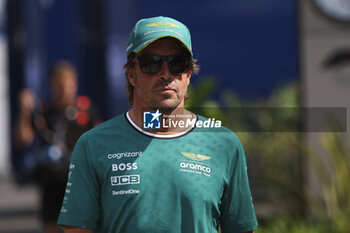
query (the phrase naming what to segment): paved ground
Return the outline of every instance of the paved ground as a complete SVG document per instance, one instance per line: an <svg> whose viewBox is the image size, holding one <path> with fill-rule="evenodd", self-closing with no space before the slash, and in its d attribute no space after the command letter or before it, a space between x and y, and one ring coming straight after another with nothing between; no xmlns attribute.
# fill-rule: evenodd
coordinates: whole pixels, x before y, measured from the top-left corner
<svg viewBox="0 0 350 233"><path fill-rule="evenodd" d="M42 233L40 223L37 216L38 211L39 195L38 191L35 187L31 186L19 186L15 183L11 177L0 177L0 233Z"/></svg>

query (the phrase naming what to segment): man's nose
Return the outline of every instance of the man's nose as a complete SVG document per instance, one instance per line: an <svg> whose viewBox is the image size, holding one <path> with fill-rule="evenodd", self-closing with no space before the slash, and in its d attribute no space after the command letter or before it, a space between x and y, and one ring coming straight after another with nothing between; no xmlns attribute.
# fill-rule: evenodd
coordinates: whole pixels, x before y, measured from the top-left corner
<svg viewBox="0 0 350 233"><path fill-rule="evenodd" d="M158 74L160 79L167 80L171 78L172 76L172 75L169 69L168 64L166 61L164 61L160 70Z"/></svg>

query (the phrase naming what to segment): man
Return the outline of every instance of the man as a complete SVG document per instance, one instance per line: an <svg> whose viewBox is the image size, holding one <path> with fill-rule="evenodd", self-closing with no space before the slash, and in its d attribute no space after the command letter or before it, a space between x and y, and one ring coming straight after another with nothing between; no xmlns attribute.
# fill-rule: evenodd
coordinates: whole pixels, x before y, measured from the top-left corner
<svg viewBox="0 0 350 233"><path fill-rule="evenodd" d="M203 117L197 116L183 108L192 72L199 70L192 56L190 34L186 26L176 20L166 17L155 17L138 21L130 35L127 50L128 61L125 66L131 109L124 115L117 116L83 135L79 140L73 152L65 197L58 223L66 226L65 233L84 233L99 232L138 233L143 232L202 233L217 232L220 224L222 233L233 232L252 232L257 226L248 181L244 153L238 138L230 131L222 127L201 132L199 121L207 121ZM180 124L185 121L196 122L196 126Z"/></svg>
<svg viewBox="0 0 350 233"><path fill-rule="evenodd" d="M44 225L44 229L46 233L58 233L60 230L57 221L63 198L68 175L70 157L73 150L74 146L80 135L93 127L98 123L100 118L93 106L89 98L85 96L77 96L78 84L77 73L73 65L66 61L60 61L55 64L50 76L50 81L52 97L52 102L46 103L39 103L31 90L25 89L20 92L19 99L19 111L20 113L15 125L14 138L17 149L22 151L25 155L27 161L32 158L33 170L30 175L32 180L39 185L42 197L40 214ZM34 147L33 151L29 150L28 147Z"/></svg>

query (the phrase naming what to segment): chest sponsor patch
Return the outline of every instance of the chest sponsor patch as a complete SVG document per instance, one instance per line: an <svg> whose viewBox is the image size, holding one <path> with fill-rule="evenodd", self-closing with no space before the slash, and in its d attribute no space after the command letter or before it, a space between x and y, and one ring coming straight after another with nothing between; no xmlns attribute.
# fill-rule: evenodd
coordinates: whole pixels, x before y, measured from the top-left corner
<svg viewBox="0 0 350 233"><path fill-rule="evenodd" d="M135 184L140 184L140 175L123 175L121 176L112 176L111 179L111 185L114 186L124 185Z"/></svg>
<svg viewBox="0 0 350 233"><path fill-rule="evenodd" d="M192 160L199 161L203 161L211 159L211 157L209 156L198 154L187 152L181 152L183 156L184 155L186 157L191 159Z"/></svg>
<svg viewBox="0 0 350 233"><path fill-rule="evenodd" d="M133 170L137 170L138 168L137 163L121 163L117 164L112 164L112 171L123 171L128 170L126 171Z"/></svg>
<svg viewBox="0 0 350 233"><path fill-rule="evenodd" d="M211 176L212 169L206 164L199 161L204 161L209 160L212 158L210 156L204 155L188 152L181 152L182 155L194 161L182 161L180 164L180 170L181 172L185 172L197 174L202 175L209 177Z"/></svg>
<svg viewBox="0 0 350 233"><path fill-rule="evenodd" d="M142 156L142 151L138 151L134 152L123 152L113 153L107 154L107 158L110 159L119 159L117 160L124 158L143 157Z"/></svg>

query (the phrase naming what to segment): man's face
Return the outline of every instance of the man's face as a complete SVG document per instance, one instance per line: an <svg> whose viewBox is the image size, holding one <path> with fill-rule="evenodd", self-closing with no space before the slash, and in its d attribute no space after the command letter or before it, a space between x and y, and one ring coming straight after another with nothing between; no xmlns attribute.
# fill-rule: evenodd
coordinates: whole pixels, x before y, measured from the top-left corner
<svg viewBox="0 0 350 233"><path fill-rule="evenodd" d="M159 72L155 74L145 74L140 70L139 61L136 60L134 67L128 70L128 77L130 82L134 87L134 99L133 106L141 108L148 107L155 109L176 109L184 106L184 99L187 92L187 88L190 82L191 70L183 74L174 75L169 70L168 63L164 61ZM143 54L164 56L177 55L186 55L186 50L177 40L169 38L163 38L152 43L135 56L145 55Z"/></svg>
<svg viewBox="0 0 350 233"><path fill-rule="evenodd" d="M53 97L55 101L62 105L70 105L74 103L77 92L78 87L77 80L77 76L75 72L66 69L62 69L57 75L52 82L51 85Z"/></svg>

